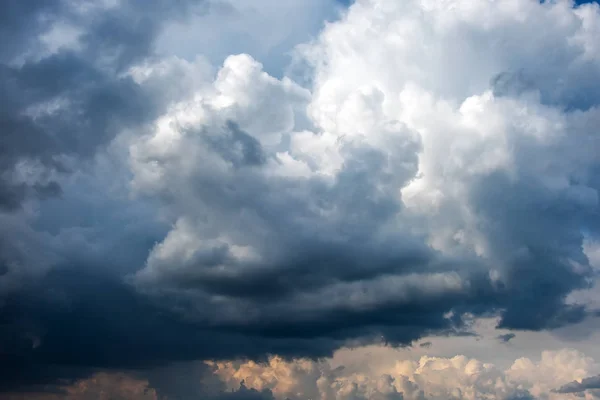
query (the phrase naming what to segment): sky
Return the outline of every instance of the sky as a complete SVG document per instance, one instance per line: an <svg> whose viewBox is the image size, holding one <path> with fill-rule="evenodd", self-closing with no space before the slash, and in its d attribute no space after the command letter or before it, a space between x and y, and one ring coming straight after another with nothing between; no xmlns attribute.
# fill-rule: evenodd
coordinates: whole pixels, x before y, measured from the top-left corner
<svg viewBox="0 0 600 400"><path fill-rule="evenodd" d="M600 399L600 131L600 6L595 2L510 0L2 0L0 8L0 399L303 400L525 400Z"/></svg>

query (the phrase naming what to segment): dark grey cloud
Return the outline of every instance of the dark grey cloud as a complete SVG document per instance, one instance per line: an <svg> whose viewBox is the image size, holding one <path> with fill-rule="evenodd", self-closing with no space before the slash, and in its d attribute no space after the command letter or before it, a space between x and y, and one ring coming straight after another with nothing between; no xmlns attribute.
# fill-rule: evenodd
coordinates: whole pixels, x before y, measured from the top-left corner
<svg viewBox="0 0 600 400"><path fill-rule="evenodd" d="M576 288L589 288L587 276L574 269L570 260L586 265L587 260L581 246L582 238L581 227L587 218L595 219L592 209L565 194L550 194L545 188L537 187L533 180L524 176L519 184L510 183L506 175L494 174L482 178L473 188L473 202L482 222L482 226L493 239L491 243L493 252L509 266L503 292L507 296L501 300L506 311L502 315L500 327L508 329L545 329L581 321L586 314L582 306L564 304L564 297ZM520 157L527 157L527 144L521 143L518 148ZM523 226L524 219L528 221L527 226ZM552 274L547 274L548 269L553 270Z"/></svg>
<svg viewBox="0 0 600 400"><path fill-rule="evenodd" d="M1 366L0 390L28 389L31 385L51 384L58 381L71 380L104 369L127 369L155 367L177 361L247 357L262 359L268 354L297 355L328 355L339 346L339 341L329 338L305 340L291 336L273 338L227 329L215 329L183 318L158 307L119 280L101 273L90 274L83 269L57 269L49 273L44 279L4 300L1 317L0 353L5 361Z"/></svg>
<svg viewBox="0 0 600 400"><path fill-rule="evenodd" d="M536 400L536 398L529 392L525 390L519 390L518 393L509 396L504 400Z"/></svg>
<svg viewBox="0 0 600 400"><path fill-rule="evenodd" d="M585 378L580 382L574 381L570 383L564 385L553 391L556 393L564 393L562 394L577 393L583 392L592 389L600 389L600 376L594 376L592 377Z"/></svg>
<svg viewBox="0 0 600 400"><path fill-rule="evenodd" d="M133 65L153 57L153 44L164 22L198 12L204 12L204 2L195 0L175 2L126 0L113 7L100 2L74 1L40 1L22 2L10 0L0 5L2 40L0 59L0 177L0 213L20 217L25 200L43 200L64 195L63 186L72 173L91 170L93 159L124 129L140 130L155 117L168 101L148 88L144 88L124 73ZM11 272L4 280L21 280L12 276L31 275L34 270L44 270L38 263L22 262L32 254L19 254L28 243L20 244L17 234L2 228L0 237L0 265ZM41 37L56 27L64 25L76 27L68 35L79 35L74 45L48 50ZM22 216L19 230L31 230L27 216ZM29 237L47 237L46 233L31 231ZM59 223L50 228L55 231L65 226ZM79 204L70 213L79 214Z"/></svg>
<svg viewBox="0 0 600 400"><path fill-rule="evenodd" d="M508 333L506 334L505 334L497 336L497 339L503 343L507 343L509 342L517 336L513 333Z"/></svg>
<svg viewBox="0 0 600 400"><path fill-rule="evenodd" d="M37 35L41 34L50 27L53 17L60 15L65 2L61 0L35 0L24 2L17 0L6 0L2 5L2 13L0 17L0 35L1 33L0 59L4 60L9 59L33 46L39 45L36 43Z"/></svg>
<svg viewBox="0 0 600 400"><path fill-rule="evenodd" d="M1 351L6 357L2 364L3 385L14 376L30 383L53 380L58 376L75 377L87 373L87 369L38 364L23 356L22 352L31 350L31 340L37 341L41 331L53 332L52 324L47 324L47 317L53 314L52 307L62 308L61 299L70 297L59 293L58 300L50 296L48 306L36 301L29 302L28 291L14 293L25 278L38 276L37 270L42 271L68 254L66 261L71 265L84 260L88 270L92 269L94 260L102 259L104 265L98 268L106 270L106 263L118 263L122 269L135 246L130 235L126 241L112 240L115 252L109 251L99 257L90 252L103 246L67 242L78 239L72 234L55 236L65 225L66 217L37 232L21 214L22 203L28 199L45 200L63 196L66 177L78 170L89 170L92 159L123 129L139 129L157 115L161 100L123 74L131 65L153 56L153 43L164 21L184 16L192 10L198 11L203 2L121 1L117 8L106 8L100 3L61 1L18 1L8 0L0 5L0 211L3 223L0 232L0 310L3 326L0 342ZM66 24L74 26L82 32L77 45L48 52L40 37L56 26ZM69 218L80 219L86 211L82 204L73 204L66 213ZM125 221L119 220L108 236L114 238L123 235L113 230ZM144 255L158 236L142 244ZM135 235L144 241L149 237L142 232L142 236ZM107 215L115 216L115 210L107 210ZM26 179L20 178L25 167ZM74 226L85 232L86 227ZM33 177L28 172L34 167Z"/></svg>
<svg viewBox="0 0 600 400"><path fill-rule="evenodd" d="M579 110L585 111L598 104L600 100L598 93L600 87L597 83L598 71L591 63L583 62L577 66L578 71L571 74L563 75L556 81L556 71L546 68L540 74L541 69L533 65L516 71L509 71L498 74L491 82L495 95L500 97L507 96L517 96L539 92L542 104L556 106L570 111ZM556 65L562 64L563 60L556 60ZM547 85L547 81L553 81L554 85ZM559 57L565 57L562 53Z"/></svg>
<svg viewBox="0 0 600 400"><path fill-rule="evenodd" d="M60 161L66 156L86 160L123 129L141 126L157 115L161 99L147 92L130 78L121 76L132 65L153 55L153 44L165 21L183 17L191 11L201 13L204 2L195 0L172 2L157 0L146 2L127 0L119 2L117 7L104 7L100 4L64 1L38 1L24 2L10 0L2 4L2 49L7 51L0 54L0 129L2 133L0 148L0 207L9 210L17 209L25 198L60 194L57 181L19 182L10 177L16 163L25 159L39 162L48 170L62 172L69 168ZM40 36L59 24L71 24L82 31L75 47L60 48L48 54L44 50ZM86 7L92 9L85 12L78 9Z"/></svg>

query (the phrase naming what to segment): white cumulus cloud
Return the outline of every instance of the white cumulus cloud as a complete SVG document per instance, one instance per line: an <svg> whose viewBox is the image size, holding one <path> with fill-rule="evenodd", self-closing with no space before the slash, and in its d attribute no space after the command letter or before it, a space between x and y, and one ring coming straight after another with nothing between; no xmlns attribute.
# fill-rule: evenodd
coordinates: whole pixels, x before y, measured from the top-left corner
<svg viewBox="0 0 600 400"><path fill-rule="evenodd" d="M502 327L538 330L580 320L585 312L577 305L563 303L569 292L586 286L593 271L583 247L584 232L597 234L600 138L595 129L600 121L599 97L600 55L595 49L595 29L600 18L598 5L575 6L569 1L544 2L509 0L491 2L358 0L339 21L329 24L315 40L298 48L298 53L311 67L311 85L306 89L287 77L278 79L267 74L259 62L244 54L228 57L213 79L205 79L153 123L151 131L133 140L130 148L133 185L138 193L161 197L165 214L173 223L173 229L151 253L136 281L193 295L201 317L233 324L254 322L272 329L283 321L316 324L315 334L331 334L333 330L388 326L401 327L396 340L406 342L425 332L451 328L445 313L456 307L457 313L502 310ZM331 329L325 321L333 315L352 321ZM388 316L366 316L365 312L376 309ZM422 316L420 322L409 322L417 309ZM148 66L147 81L152 82L152 66Z"/></svg>

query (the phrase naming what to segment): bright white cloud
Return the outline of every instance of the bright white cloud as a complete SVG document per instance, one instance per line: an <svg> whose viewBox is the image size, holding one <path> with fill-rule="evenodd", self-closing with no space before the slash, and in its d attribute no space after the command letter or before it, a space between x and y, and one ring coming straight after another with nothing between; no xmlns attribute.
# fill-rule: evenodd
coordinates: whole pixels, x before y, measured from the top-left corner
<svg viewBox="0 0 600 400"><path fill-rule="evenodd" d="M569 1L546 3L516 0L494 2L358 0L341 20L327 26L317 39L298 50L312 67L313 86L306 90L287 78L277 79L262 71L262 65L246 54L228 57L214 79L207 79L156 121L152 131L131 143L133 186L141 193L160 196L175 225L165 240L154 249L137 281L197 288L198 298L233 309L244 304L243 321L290 317L289 310L312 317L334 310L359 312L385 306L402 307L420 302L442 301L446 311L454 305L442 299L471 299L473 306L488 302L507 310L502 324L515 328L535 328L558 325L577 316L561 302L572 289L582 287L592 270L583 250L583 229L596 229L599 185L594 175L599 163L600 138L594 128L600 121L600 101L594 88L600 77L600 53L594 52L594 28L600 19L597 4L573 8ZM267 281L290 296L267 304L255 304L251 277ZM314 283L309 276L320 261L326 278ZM541 305L535 288L542 288L549 301ZM304 273L293 269L305 262Z"/></svg>

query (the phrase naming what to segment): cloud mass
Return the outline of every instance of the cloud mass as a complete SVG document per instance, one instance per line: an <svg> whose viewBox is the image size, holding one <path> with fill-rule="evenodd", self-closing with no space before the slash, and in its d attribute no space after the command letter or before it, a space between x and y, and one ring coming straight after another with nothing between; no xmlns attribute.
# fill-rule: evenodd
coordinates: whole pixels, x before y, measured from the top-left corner
<svg viewBox="0 0 600 400"><path fill-rule="evenodd" d="M357 0L328 24L315 24L312 14L326 19L340 10L339 2L307 3L295 25L278 25L300 7L290 0L277 7L265 0L251 10L243 2L138 0L9 2L0 6L0 128L0 325L0 391L26 390L94 379L96 383L124 369L150 369L185 361L211 360L224 382L239 373L236 359L298 364L298 368L334 378L339 370L321 371L317 360L345 347L378 343L405 347L424 337L473 335L473 320L497 316L499 329L545 331L583 323L595 315L594 302L573 301L572 292L594 291L599 228L600 150L600 6L567 1ZM391 399L483 398L473 392L423 392L417 374L439 363L461 370L457 382L479 373L489 398L524 399L549 393L510 375L526 362L517 360L508 371L458 357L410 366L414 375L378 375L377 383L327 381L313 395L324 399ZM258 28L246 37L248 51L237 49L228 38L203 53L204 39L169 49L176 37L197 33L195 23L219 24L223 17L239 22L222 36L232 38L266 20L275 27L269 50L259 51L265 36ZM266 399L301 395L252 381L254 375L231 381L233 392L215 391L215 399ZM559 393L575 393L595 379L566 384L580 376L565 378ZM496 337L510 347L520 336L510 332ZM161 394L119 378L152 399ZM276 71L285 58L289 54L290 66Z"/></svg>

